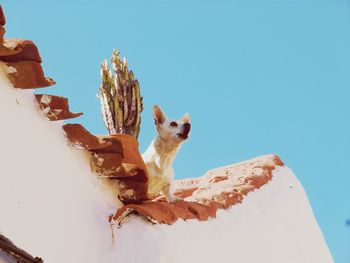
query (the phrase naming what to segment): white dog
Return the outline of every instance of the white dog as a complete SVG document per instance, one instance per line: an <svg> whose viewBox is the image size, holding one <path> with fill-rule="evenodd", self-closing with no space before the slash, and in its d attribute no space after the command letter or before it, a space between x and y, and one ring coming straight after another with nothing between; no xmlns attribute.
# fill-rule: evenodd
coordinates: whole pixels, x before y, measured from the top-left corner
<svg viewBox="0 0 350 263"><path fill-rule="evenodd" d="M172 167L172 164L183 141L187 139L191 128L190 119L188 114L186 114L179 120L168 120L166 116L163 112L160 107L155 105L153 108L153 115L157 132L157 135L148 148L142 156L147 168L149 175L149 189L148 191L149 197L153 197L163 192L168 202L173 202L179 199L173 195L172 185L174 178L174 171Z"/></svg>

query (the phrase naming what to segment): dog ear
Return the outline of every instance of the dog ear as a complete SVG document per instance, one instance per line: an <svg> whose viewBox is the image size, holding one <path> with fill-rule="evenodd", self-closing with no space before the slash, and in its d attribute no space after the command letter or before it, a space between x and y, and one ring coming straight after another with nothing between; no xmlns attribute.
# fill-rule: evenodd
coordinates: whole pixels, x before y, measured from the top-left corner
<svg viewBox="0 0 350 263"><path fill-rule="evenodd" d="M181 119L183 123L190 123L190 116L187 112Z"/></svg>
<svg viewBox="0 0 350 263"><path fill-rule="evenodd" d="M162 110L158 105L154 105L153 108L153 116L156 123L157 124L161 124L165 122L166 118L166 116Z"/></svg>

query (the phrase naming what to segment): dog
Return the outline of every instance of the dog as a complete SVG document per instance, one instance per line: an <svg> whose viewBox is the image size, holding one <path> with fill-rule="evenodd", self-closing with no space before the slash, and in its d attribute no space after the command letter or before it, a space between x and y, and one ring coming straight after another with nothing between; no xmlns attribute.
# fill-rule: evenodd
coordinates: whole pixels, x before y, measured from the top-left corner
<svg viewBox="0 0 350 263"><path fill-rule="evenodd" d="M181 199L173 195L173 182L175 174L172 164L181 145L186 140L187 140L191 129L190 118L189 114L186 113L180 120L169 120L159 106L155 105L153 108L153 115L157 132L156 136L153 140L150 145L142 156L147 168L149 175L149 179L148 194L150 198L155 197L163 192L168 202L174 202Z"/></svg>

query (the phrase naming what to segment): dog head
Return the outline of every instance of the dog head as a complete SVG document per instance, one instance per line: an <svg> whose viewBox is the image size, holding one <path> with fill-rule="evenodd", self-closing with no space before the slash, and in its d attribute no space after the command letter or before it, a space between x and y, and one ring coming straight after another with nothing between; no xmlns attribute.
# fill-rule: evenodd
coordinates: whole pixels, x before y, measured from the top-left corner
<svg viewBox="0 0 350 263"><path fill-rule="evenodd" d="M155 105L153 108L153 116L155 121L155 125L158 133L161 139L167 141L171 141L175 142L180 143L188 138L191 127L189 114L186 113L180 120L169 120L165 114L159 106Z"/></svg>

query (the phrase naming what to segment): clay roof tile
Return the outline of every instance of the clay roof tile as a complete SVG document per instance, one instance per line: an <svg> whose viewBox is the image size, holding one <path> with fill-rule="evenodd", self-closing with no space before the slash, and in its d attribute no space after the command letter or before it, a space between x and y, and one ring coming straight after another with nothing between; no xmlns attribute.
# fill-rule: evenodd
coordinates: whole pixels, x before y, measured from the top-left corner
<svg viewBox="0 0 350 263"><path fill-rule="evenodd" d="M6 20L4 14L1 4L0 5L0 25L4 26L6 24Z"/></svg>
<svg viewBox="0 0 350 263"><path fill-rule="evenodd" d="M258 189L272 179L274 169L278 166L282 166L283 162L276 155L268 155L237 164L219 168L209 171L202 177L194 179L178 180L175 195L186 198L184 200L173 203L166 203L163 198L157 198L156 200L144 201L139 204L128 204L117 211L111 218L112 223L121 224L126 216L133 214L139 215L155 223L162 223L171 224L175 222L179 219L196 219L202 221L216 216L217 209L224 208L228 208L243 201L245 196L250 192Z"/></svg>

